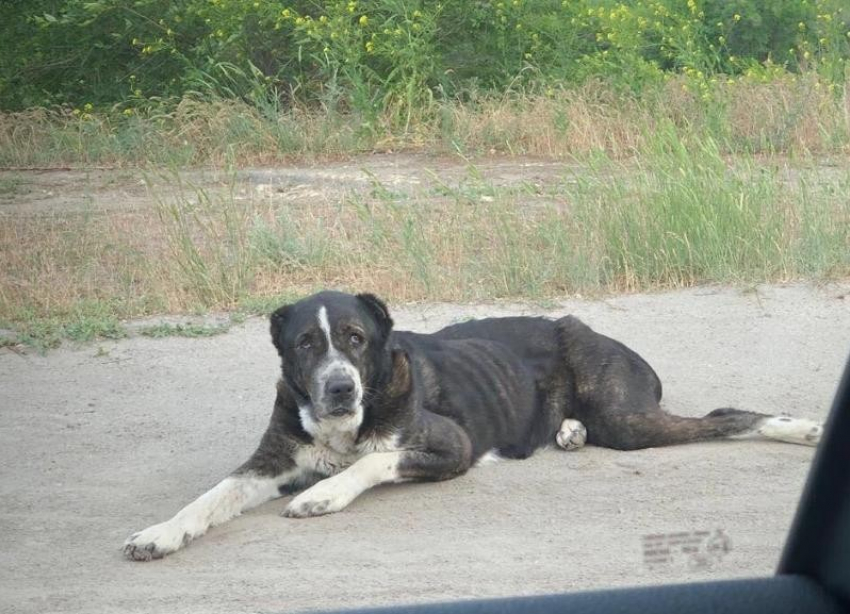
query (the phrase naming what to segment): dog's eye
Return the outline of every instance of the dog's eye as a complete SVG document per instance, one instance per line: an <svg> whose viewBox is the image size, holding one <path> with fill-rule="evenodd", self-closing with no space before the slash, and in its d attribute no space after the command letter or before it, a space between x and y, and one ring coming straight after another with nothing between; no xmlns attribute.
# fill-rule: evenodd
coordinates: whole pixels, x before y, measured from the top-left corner
<svg viewBox="0 0 850 614"><path fill-rule="evenodd" d="M304 338L298 341L297 346L298 350L309 350L312 346L312 340L308 337L309 338Z"/></svg>
<svg viewBox="0 0 850 614"><path fill-rule="evenodd" d="M351 332L349 339L351 345L356 346L361 345L365 341L364 337L360 334L355 332Z"/></svg>

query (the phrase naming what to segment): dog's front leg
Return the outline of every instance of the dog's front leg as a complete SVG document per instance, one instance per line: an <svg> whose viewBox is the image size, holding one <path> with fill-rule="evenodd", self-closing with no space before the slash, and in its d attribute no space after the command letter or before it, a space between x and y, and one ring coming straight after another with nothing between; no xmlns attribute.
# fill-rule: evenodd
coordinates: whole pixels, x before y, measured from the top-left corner
<svg viewBox="0 0 850 614"><path fill-rule="evenodd" d="M358 496L367 490L377 485L401 481L399 466L403 458L404 452L375 452L364 456L340 473L320 481L294 498L283 512L284 516L301 518L332 513L342 510Z"/></svg>
<svg viewBox="0 0 850 614"><path fill-rule="evenodd" d="M162 557L179 549L194 539L201 536L211 527L225 522L248 510L280 496L282 491L291 491L293 487L303 486L313 476L297 466L292 457L295 444L288 434L286 419L292 402L282 384L278 388L278 393L270 423L258 447L248 460L232 474L182 509L171 519L152 526L131 536L124 544L124 553L129 559L145 561Z"/></svg>
<svg viewBox="0 0 850 614"><path fill-rule="evenodd" d="M419 480L433 481L451 479L465 472L472 465L471 444L465 432L454 422L444 417L428 414L421 424L417 444L420 449L370 453L362 457L342 472L329 478L324 479L294 498L283 512L284 516L301 518L332 513L342 510L358 496L370 488L382 484Z"/></svg>
<svg viewBox="0 0 850 614"><path fill-rule="evenodd" d="M221 524L248 510L279 496L279 489L295 482L300 472L294 467L274 477L264 476L255 472L241 470L224 479L211 489L183 508L172 518L134 534L124 543L124 554L132 560L146 561L162 557L179 549L205 533L210 527Z"/></svg>

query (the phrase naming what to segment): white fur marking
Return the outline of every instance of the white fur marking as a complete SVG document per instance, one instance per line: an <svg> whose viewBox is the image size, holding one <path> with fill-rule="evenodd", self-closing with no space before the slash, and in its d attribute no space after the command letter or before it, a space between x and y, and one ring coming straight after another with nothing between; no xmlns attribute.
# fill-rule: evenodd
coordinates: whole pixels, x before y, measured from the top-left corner
<svg viewBox="0 0 850 614"><path fill-rule="evenodd" d="M161 557L177 550L203 534L211 527L227 521L250 509L279 496L278 487L298 474L300 470L294 470L273 478L264 478L251 475L229 476L181 510L169 520L152 526L131 536L125 543L124 551L127 556L139 560L147 560Z"/></svg>
<svg viewBox="0 0 850 614"><path fill-rule="evenodd" d="M318 424L312 417L309 405L303 405L299 404L298 406L300 422L305 431L312 436L315 436L314 433L318 432Z"/></svg>
<svg viewBox="0 0 850 614"><path fill-rule="evenodd" d="M580 421L571 419L565 419L562 423L559 431L556 435L556 441L559 446L565 450L573 450L578 449L584 446L586 442L587 434L586 428Z"/></svg>
<svg viewBox="0 0 850 614"><path fill-rule="evenodd" d="M491 449L483 454L476 462L474 466L479 467L487 465L496 463L500 461L504 460L498 453L495 449Z"/></svg>
<svg viewBox="0 0 850 614"><path fill-rule="evenodd" d="M308 517L332 513L342 510L358 496L370 488L381 484L399 481L398 465L402 457L403 452L379 452L365 455L341 473L321 481L294 498L284 511L284 515L290 517Z"/></svg>
<svg viewBox="0 0 850 614"><path fill-rule="evenodd" d="M358 458L353 449L347 453L338 452L330 447L317 442L316 444L307 446L299 446L296 450L293 458L297 465L305 470L312 471L327 476L336 475L354 463Z"/></svg>
<svg viewBox="0 0 850 614"><path fill-rule="evenodd" d="M336 475L353 464L360 458L371 453L378 453L399 451L400 436L396 434L386 437L370 436L359 442L352 437L345 447L341 445L337 449L318 438L314 438L314 444L307 446L299 446L294 454L294 459L297 465L305 470L329 476ZM336 443L341 443L342 439L337 439Z"/></svg>
<svg viewBox="0 0 850 614"><path fill-rule="evenodd" d="M357 451L362 454L381 452L394 452L400 450L399 446L401 437L396 433L389 436L381 437L373 434L366 438L362 441L357 443Z"/></svg>
<svg viewBox="0 0 850 614"><path fill-rule="evenodd" d="M316 422L313 418L309 406L299 406L299 416L303 427L313 438L316 443L339 454L349 454L353 449L363 417L363 408L359 404L353 414L337 418L330 417Z"/></svg>
<svg viewBox="0 0 850 614"><path fill-rule="evenodd" d="M318 323L320 328L324 333L327 341L329 354L336 354L336 350L333 345L331 335L331 330L327 314L326 306L321 306L317 314Z"/></svg>
<svg viewBox="0 0 850 614"><path fill-rule="evenodd" d="M794 418L783 416L771 416L760 421L753 430L733 436L732 439L768 439L809 446L817 446L822 435L823 428L820 423L806 419Z"/></svg>
<svg viewBox="0 0 850 614"><path fill-rule="evenodd" d="M322 399L328 379L334 374L343 373L352 379L355 387L353 404L355 408L354 415L339 421L339 425L332 427L335 431L344 430L352 430L356 432L362 422L363 416L362 400L363 396L363 386L358 369L333 345L331 329L325 305L321 306L317 313L318 326L323 332L327 341L327 352L325 357L316 369L315 380L312 393L313 399ZM305 430L315 437L304 422L303 416L304 408L300 408Z"/></svg>

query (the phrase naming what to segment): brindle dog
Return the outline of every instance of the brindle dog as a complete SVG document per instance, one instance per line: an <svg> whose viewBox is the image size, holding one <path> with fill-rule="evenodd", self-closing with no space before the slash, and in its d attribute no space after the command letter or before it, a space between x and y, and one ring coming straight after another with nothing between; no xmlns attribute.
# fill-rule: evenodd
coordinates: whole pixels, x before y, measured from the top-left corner
<svg viewBox="0 0 850 614"><path fill-rule="evenodd" d="M460 323L430 335L396 331L386 305L373 295L323 292L273 312L270 331L283 367L270 423L257 450L244 465L170 519L129 537L123 550L130 559L151 560L175 551L213 527L280 495L300 491L283 511L286 517L308 517L340 511L366 490L381 483L449 479L462 474L475 464L496 458L522 459L553 443L569 451L588 443L623 451L714 439L759 437L815 446L823 429L812 421L772 416L729 408L717 409L698 419L667 414L659 405L663 388L657 375L639 355L619 342L595 332L572 316L554 320L537 317L494 318Z"/></svg>

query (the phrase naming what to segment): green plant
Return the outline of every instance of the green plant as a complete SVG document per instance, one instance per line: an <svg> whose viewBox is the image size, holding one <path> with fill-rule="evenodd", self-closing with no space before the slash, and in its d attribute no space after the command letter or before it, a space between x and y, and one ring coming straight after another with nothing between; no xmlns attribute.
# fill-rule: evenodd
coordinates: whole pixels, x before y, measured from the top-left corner
<svg viewBox="0 0 850 614"><path fill-rule="evenodd" d="M533 85L580 84L599 78L638 93L671 75L686 73L700 81L719 76L737 76L766 65L794 72L815 69L836 88L844 83L850 50L850 10L844 0L778 0L768 4L747 0L492 0L471 3L412 0L272 0L254 3L211 0L35 0L10 4L0 30L4 45L0 74L0 108L16 110L57 104L84 119L92 119L92 110L115 106L130 117L138 110L177 104L182 98L223 98L246 102L268 117L304 105L335 115L357 114L361 139L380 131L382 120L407 133L421 117L433 118L435 101L467 98L476 90L502 94Z"/></svg>
<svg viewBox="0 0 850 614"><path fill-rule="evenodd" d="M180 324L160 323L160 324L143 327L139 329L139 335L155 338L160 338L176 336L181 337L196 338L216 336L227 332L230 328L230 324L206 325L190 323Z"/></svg>

